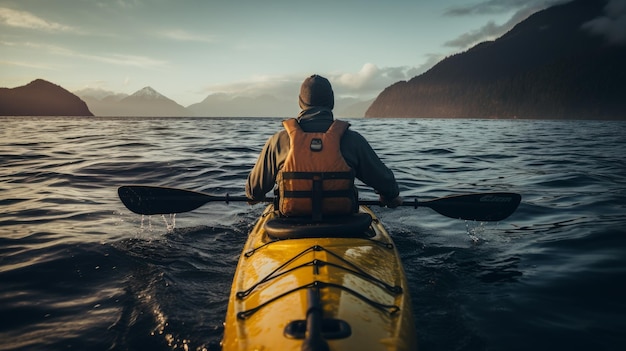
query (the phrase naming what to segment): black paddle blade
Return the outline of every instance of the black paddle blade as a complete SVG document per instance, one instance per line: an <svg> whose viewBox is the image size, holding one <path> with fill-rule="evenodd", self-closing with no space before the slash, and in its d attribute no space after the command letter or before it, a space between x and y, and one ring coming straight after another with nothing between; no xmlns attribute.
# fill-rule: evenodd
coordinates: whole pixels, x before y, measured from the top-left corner
<svg viewBox="0 0 626 351"><path fill-rule="evenodd" d="M179 213L191 211L203 205L211 200L211 196L193 191L164 187L146 186L123 186L118 189L118 194L120 199L128 209L135 213L145 215L166 214Z"/></svg>
<svg viewBox="0 0 626 351"><path fill-rule="evenodd" d="M521 201L521 195L514 193L480 193L478 194L456 195L445 197L423 202L419 202L418 206L428 207L445 216L460 219L478 221L500 221L510 216L517 208Z"/></svg>

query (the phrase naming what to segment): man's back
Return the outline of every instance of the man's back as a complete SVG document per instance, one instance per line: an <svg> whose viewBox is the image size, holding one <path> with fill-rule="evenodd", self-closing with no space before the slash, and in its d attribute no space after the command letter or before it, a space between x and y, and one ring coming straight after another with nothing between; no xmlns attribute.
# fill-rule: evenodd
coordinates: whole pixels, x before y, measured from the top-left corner
<svg viewBox="0 0 626 351"><path fill-rule="evenodd" d="M347 164L354 170L356 178L375 189L381 196L381 200L397 206L396 202L401 203L398 186L392 171L386 167L365 139L358 133L349 129L342 136L340 144L340 151ZM302 85L299 100L302 110L298 117L299 126L305 132L315 133L326 132L334 120L332 109L334 105L334 96L329 81L322 77L314 75L305 80ZM246 185L246 196L253 200L262 200L274 187L277 175L284 163L290 149L290 138L286 130L281 130L273 135L266 143L257 161L248 178Z"/></svg>

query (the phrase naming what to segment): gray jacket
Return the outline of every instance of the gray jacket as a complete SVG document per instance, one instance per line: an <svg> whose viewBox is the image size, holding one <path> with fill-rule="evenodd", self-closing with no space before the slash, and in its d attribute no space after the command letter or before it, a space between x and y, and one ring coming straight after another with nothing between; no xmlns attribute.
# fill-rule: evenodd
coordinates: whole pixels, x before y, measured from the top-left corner
<svg viewBox="0 0 626 351"><path fill-rule="evenodd" d="M373 188L386 199L393 199L399 195L399 189L393 173L380 159L364 137L349 128L344 134L341 140L341 152L348 165L354 169L357 178L367 185ZM253 200L263 200L266 194L274 188L278 172L282 167L290 147L290 141L288 133L284 129L271 136L264 146L254 167L248 177L246 185L246 196ZM333 122L333 115L330 109L315 107L301 112L298 118L301 128L306 132L325 132Z"/></svg>

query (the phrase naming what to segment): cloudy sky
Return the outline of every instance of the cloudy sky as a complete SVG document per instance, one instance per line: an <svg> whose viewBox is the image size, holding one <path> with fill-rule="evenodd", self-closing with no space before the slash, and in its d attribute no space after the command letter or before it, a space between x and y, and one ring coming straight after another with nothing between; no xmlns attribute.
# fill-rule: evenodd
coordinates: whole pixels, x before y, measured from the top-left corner
<svg viewBox="0 0 626 351"><path fill-rule="evenodd" d="M306 76L316 72L331 79L336 95L366 99L373 98L388 85L420 74L444 57L464 50L478 42L496 38L530 14L563 0L320 0L314 1L278 0L0 0L0 87L17 87L40 77L72 91L89 88L130 94L148 85L184 106L202 101L209 94L222 92L234 94L255 95L266 93L297 96L298 86Z"/></svg>

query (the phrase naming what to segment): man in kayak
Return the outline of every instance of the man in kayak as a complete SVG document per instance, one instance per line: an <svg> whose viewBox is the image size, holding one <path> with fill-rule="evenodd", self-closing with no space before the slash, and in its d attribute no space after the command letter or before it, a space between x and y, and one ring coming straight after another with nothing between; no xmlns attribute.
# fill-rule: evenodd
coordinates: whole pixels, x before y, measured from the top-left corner
<svg viewBox="0 0 626 351"><path fill-rule="evenodd" d="M248 177L246 185L246 196L253 201L262 201L267 193L277 185L277 194L280 202L279 209L283 215L292 216L311 214L346 214L358 210L358 200L354 183L355 177L374 189L379 194L382 205L392 208L401 205L403 200L393 173L380 159L363 136L356 132L348 129L349 123L333 119L334 95L330 82L322 76L312 75L302 82L299 98L300 112L297 119L291 119L283 122L285 129L274 134L265 144L254 167Z"/></svg>

